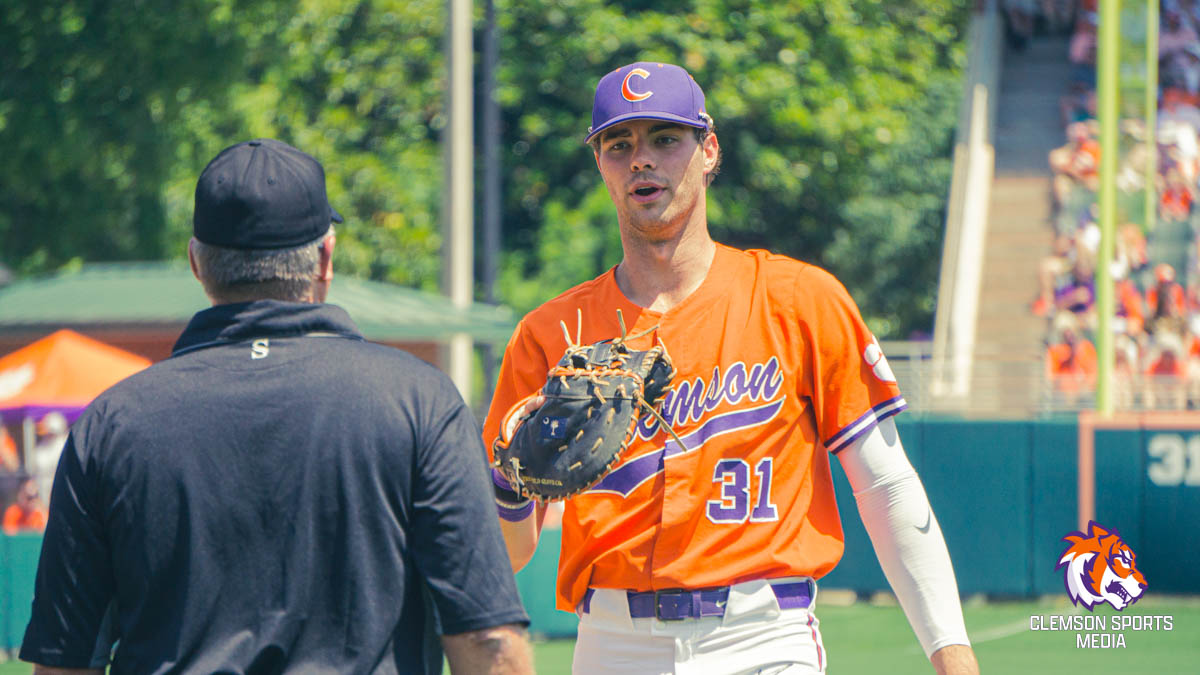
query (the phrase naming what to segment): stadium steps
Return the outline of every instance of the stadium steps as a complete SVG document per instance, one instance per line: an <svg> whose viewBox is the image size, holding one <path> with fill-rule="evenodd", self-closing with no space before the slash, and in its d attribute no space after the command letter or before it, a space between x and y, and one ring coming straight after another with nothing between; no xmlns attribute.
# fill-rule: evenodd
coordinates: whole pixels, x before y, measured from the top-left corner
<svg viewBox="0 0 1200 675"><path fill-rule="evenodd" d="M1037 292L1037 274L1040 261L1049 252L1051 243L1051 176L1047 161L1049 151L1063 143L1064 136L1058 103L1068 81L1067 43L1064 38L1038 37L1023 51L1006 50L1001 72L994 134L995 164L984 253L969 413L1002 417L1027 415L1037 409L1040 378L1043 373L1042 342L1046 321L1031 314L1030 305Z"/></svg>

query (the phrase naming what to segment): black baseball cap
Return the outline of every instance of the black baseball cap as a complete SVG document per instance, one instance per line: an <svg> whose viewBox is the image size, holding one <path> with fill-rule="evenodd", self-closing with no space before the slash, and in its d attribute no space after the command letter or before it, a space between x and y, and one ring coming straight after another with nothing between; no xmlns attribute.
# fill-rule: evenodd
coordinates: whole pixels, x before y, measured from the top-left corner
<svg viewBox="0 0 1200 675"><path fill-rule="evenodd" d="M323 166L311 156L285 143L271 139L258 139L240 143L223 150L206 166L197 183L193 221L194 236L203 243L232 249L277 249L299 246L314 241L327 233L332 222L342 223L344 219L328 204Z"/></svg>

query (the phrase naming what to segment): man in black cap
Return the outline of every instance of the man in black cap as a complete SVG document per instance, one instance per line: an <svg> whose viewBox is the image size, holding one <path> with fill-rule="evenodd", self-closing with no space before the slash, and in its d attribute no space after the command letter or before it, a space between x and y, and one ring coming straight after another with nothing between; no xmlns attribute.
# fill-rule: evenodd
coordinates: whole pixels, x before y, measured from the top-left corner
<svg viewBox="0 0 1200 675"><path fill-rule="evenodd" d="M332 277L333 223L342 219L327 202L323 168L314 158L281 142L262 139L235 145L215 157L198 180L189 260L214 307L195 314L170 357L101 394L75 425L59 462L32 610L20 657L36 664L35 672L101 672L111 659L111 673L442 672L437 633L454 673L532 673L523 611L493 511L480 437L472 415L446 376L408 354L366 342L343 309L322 303Z"/></svg>

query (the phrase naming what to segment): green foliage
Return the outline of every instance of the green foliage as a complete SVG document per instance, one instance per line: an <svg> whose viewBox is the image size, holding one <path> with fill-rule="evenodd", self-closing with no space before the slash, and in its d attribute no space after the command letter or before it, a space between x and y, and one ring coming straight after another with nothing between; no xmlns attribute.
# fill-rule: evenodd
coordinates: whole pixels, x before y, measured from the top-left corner
<svg viewBox="0 0 1200 675"><path fill-rule="evenodd" d="M71 1L47 3L34 0L11 0L0 5L0 142L6 157L0 168L0 258L23 274L54 268L76 256L96 260L160 257L166 252L161 182L171 164L173 145L187 134L174 123L194 96L221 97L221 84L235 76L247 44L236 22L269 22L274 17L256 3L214 2L207 0L145 0L136 4ZM275 2L272 9L285 10L285 3Z"/></svg>
<svg viewBox="0 0 1200 675"><path fill-rule="evenodd" d="M621 254L614 213L588 148L582 144L595 83L607 70L637 60L663 60L686 66L705 89L725 155L723 170L709 194L710 225L717 239L736 246L768 248L825 266L845 282L882 338L929 328L949 168L950 143L957 114L968 4L961 0L777 2L770 0L498 0L501 48L497 95L503 114L504 238L499 289L502 300L523 311L619 262ZM439 277L444 73L445 0L140 0L137 4L8 0L0 10L0 144L8 153L0 172L0 261L25 276L80 261L180 257L190 230L192 188L203 165L223 147L248 138L271 135L318 156L327 167L331 200L348 220L338 231L337 269L344 273L434 290Z"/></svg>
<svg viewBox="0 0 1200 675"><path fill-rule="evenodd" d="M314 155L326 165L330 200L347 221L338 227L337 268L341 272L435 291L440 268L441 155L439 141L444 120L442 101L444 62L440 46L444 23L444 3L437 0L301 0L290 15L259 35L245 62L243 78L231 85L231 107L225 111L201 110L189 121L201 142L177 165L168 189L173 239L179 252L190 233L191 192L202 165L228 143L255 137L277 137Z"/></svg>

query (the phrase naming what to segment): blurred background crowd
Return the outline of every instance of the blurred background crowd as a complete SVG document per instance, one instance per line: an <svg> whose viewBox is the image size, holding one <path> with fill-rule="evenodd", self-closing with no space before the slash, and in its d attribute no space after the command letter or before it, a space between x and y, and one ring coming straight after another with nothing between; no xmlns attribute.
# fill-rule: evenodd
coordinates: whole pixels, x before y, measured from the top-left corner
<svg viewBox="0 0 1200 675"><path fill-rule="evenodd" d="M1158 114L1152 144L1143 120L1124 116L1120 125L1122 149L1117 171L1120 211L1112 260L1097 260L1100 241L1097 201L1100 155L1099 126L1096 120L1096 0L1079 2L1071 25L1055 23L1056 29L1069 30L1070 77L1060 103L1066 143L1049 153L1054 214L1050 230L1052 249L1039 265L1038 294L1031 304L1033 313L1046 319L1046 373L1060 402L1086 404L1094 391L1097 370L1095 274L1098 264L1108 265L1115 283L1115 357L1113 395L1116 408L1177 409L1200 407L1200 224L1194 205L1200 177L1200 3L1190 0L1166 0L1161 3L1158 49ZM1153 194L1152 218L1144 218L1144 195ZM1149 192L1146 188L1147 165L1156 166ZM1047 1L1046 7L1062 8L1063 3Z"/></svg>

